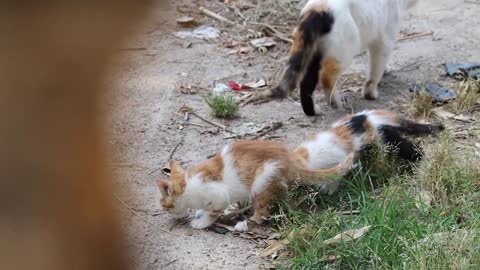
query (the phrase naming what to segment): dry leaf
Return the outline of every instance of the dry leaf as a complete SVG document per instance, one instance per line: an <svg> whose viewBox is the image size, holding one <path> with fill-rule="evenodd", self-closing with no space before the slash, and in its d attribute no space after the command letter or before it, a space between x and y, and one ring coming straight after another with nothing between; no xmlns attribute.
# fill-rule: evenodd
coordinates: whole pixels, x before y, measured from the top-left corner
<svg viewBox="0 0 480 270"><path fill-rule="evenodd" d="M265 37L256 39L250 41L250 43L253 47L258 48L263 47L267 48L272 47L276 45L276 42L272 39L274 38L268 37Z"/></svg>
<svg viewBox="0 0 480 270"><path fill-rule="evenodd" d="M339 255L328 255L324 257L321 260L321 261L328 262L330 263L335 261L341 258L341 256Z"/></svg>
<svg viewBox="0 0 480 270"><path fill-rule="evenodd" d="M330 239L324 241L325 246L326 245L334 245L345 241L345 242L354 240L359 238L363 236L371 229L371 225L367 226L366 226L359 229L349 230L343 232Z"/></svg>
<svg viewBox="0 0 480 270"><path fill-rule="evenodd" d="M273 240L271 244L260 253L260 257L265 257L269 256L282 249L290 242L288 239L285 239L281 240Z"/></svg>
<svg viewBox="0 0 480 270"><path fill-rule="evenodd" d="M181 17L176 19L176 22L183 27L192 27L197 25L198 23L192 17L188 16L183 16Z"/></svg>
<svg viewBox="0 0 480 270"><path fill-rule="evenodd" d="M471 122L473 121L472 117L461 114L460 115L454 116L453 119L464 122Z"/></svg>
<svg viewBox="0 0 480 270"><path fill-rule="evenodd" d="M260 80L247 83L243 84L243 85L253 89L265 86L267 85L265 81L266 80L261 79Z"/></svg>
<svg viewBox="0 0 480 270"><path fill-rule="evenodd" d="M238 53L242 54L246 54L251 52L251 47L241 47L238 51Z"/></svg>
<svg viewBox="0 0 480 270"><path fill-rule="evenodd" d="M223 44L224 47L227 48L233 48L239 45L239 42L232 40L228 40L230 41L225 41Z"/></svg>
<svg viewBox="0 0 480 270"><path fill-rule="evenodd" d="M441 118L446 119L455 117L455 114L449 112L444 110L441 108L437 108L433 110L434 113Z"/></svg>

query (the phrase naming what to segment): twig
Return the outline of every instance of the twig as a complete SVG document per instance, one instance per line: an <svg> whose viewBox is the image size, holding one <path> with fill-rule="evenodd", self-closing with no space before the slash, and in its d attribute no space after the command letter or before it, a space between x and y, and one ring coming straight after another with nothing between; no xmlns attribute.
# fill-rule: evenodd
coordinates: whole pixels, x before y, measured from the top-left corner
<svg viewBox="0 0 480 270"><path fill-rule="evenodd" d="M149 35L158 30L169 20L164 20L160 22L161 23L156 24L156 26L151 29L147 31L146 32L147 35Z"/></svg>
<svg viewBox="0 0 480 270"><path fill-rule="evenodd" d="M174 147L169 155L168 161L169 160L171 160L173 156L179 145L183 143L183 137L180 142L175 145L175 147Z"/></svg>
<svg viewBox="0 0 480 270"><path fill-rule="evenodd" d="M125 48L122 48L119 50L124 51L140 51L147 50L147 48L145 47L129 47Z"/></svg>
<svg viewBox="0 0 480 270"><path fill-rule="evenodd" d="M417 38L427 36L433 35L433 33L435 32L431 31L430 32L414 34L405 36L398 39L398 41L403 41Z"/></svg>
<svg viewBox="0 0 480 270"><path fill-rule="evenodd" d="M352 215L361 213L360 212L360 210L348 210L346 211L339 211L335 212L335 214L348 215L352 214L350 215Z"/></svg>
<svg viewBox="0 0 480 270"><path fill-rule="evenodd" d="M176 260L173 260L163 265L163 267L166 267L177 261L178 261L178 259L174 259Z"/></svg>
<svg viewBox="0 0 480 270"><path fill-rule="evenodd" d="M280 39L289 43L293 44L293 40L289 38L285 37L285 35L279 31L275 29L272 25L265 23L250 22L252 23L250 24L258 25L262 26L270 30L272 35Z"/></svg>
<svg viewBox="0 0 480 270"><path fill-rule="evenodd" d="M224 17L209 10L204 7L199 7L199 10L204 14L210 17L225 23L232 25L237 26L252 33L256 35L255 31L246 27L247 26L242 25Z"/></svg>
<svg viewBox="0 0 480 270"><path fill-rule="evenodd" d="M232 134L236 134L234 132L229 129L225 126L221 124L208 120L202 117L194 112L191 112L192 115L194 115L203 121L210 124L218 127Z"/></svg>
<svg viewBox="0 0 480 270"><path fill-rule="evenodd" d="M137 164L111 164L112 167L125 168L136 168L134 167L144 170L149 169L145 167Z"/></svg>
<svg viewBox="0 0 480 270"><path fill-rule="evenodd" d="M209 126L200 124L187 122L183 122L182 125L188 125L200 127L207 128L211 127Z"/></svg>
<svg viewBox="0 0 480 270"><path fill-rule="evenodd" d="M173 156L175 152L181 143L182 145L183 143L183 137L180 142L177 143L171 151L167 160L167 162L172 159ZM148 175L150 175L155 172L163 168L163 166L158 168L157 168L149 172Z"/></svg>
<svg viewBox="0 0 480 270"><path fill-rule="evenodd" d="M480 2L479 1L465 0L463 1L466 3L475 4L480 5Z"/></svg>
<svg viewBox="0 0 480 270"><path fill-rule="evenodd" d="M234 217L242 214L246 212L252 208L252 205L249 205L245 207L238 210L237 210L225 215L221 218L222 222L225 222L230 220Z"/></svg>
<svg viewBox="0 0 480 270"><path fill-rule="evenodd" d="M283 123L281 122L274 122L271 127L255 136L251 139L253 140L257 139L273 131L278 129L283 126Z"/></svg>
<svg viewBox="0 0 480 270"><path fill-rule="evenodd" d="M188 218L179 218L181 219L176 219L169 228L169 231L171 231L176 227L179 225L184 225L188 223Z"/></svg>
<svg viewBox="0 0 480 270"><path fill-rule="evenodd" d="M129 210L135 215L141 219L146 223L168 234L179 237L185 237L185 236L173 233L153 223L152 223L145 218L139 214L134 210L126 203L122 200L115 194L112 195Z"/></svg>

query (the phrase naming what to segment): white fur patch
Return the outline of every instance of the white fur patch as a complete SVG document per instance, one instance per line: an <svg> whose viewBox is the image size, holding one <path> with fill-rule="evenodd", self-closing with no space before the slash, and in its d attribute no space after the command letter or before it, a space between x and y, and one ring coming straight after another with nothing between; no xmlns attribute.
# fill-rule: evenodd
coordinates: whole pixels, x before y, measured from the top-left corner
<svg viewBox="0 0 480 270"><path fill-rule="evenodd" d="M204 229L210 226L214 223L214 220L210 220L209 216L207 212L206 211L203 215L198 218L193 219L190 223L191 227L195 229Z"/></svg>
<svg viewBox="0 0 480 270"><path fill-rule="evenodd" d="M264 191L272 181L274 176L276 175L279 168L279 162L277 161L269 161L264 164L264 165L261 173L255 177L255 179L253 183L251 192L252 196L254 196Z"/></svg>
<svg viewBox="0 0 480 270"><path fill-rule="evenodd" d="M307 164L307 168L315 170L321 169L325 169L333 167L339 164L345 160L348 154L341 144L337 142L335 134L329 131L325 131L320 133L316 135L315 140L309 141L301 145L309 151L309 156Z"/></svg>
<svg viewBox="0 0 480 270"><path fill-rule="evenodd" d="M247 232L249 229L248 225L248 221L246 220L238 222L234 227L235 232L236 231L243 232Z"/></svg>
<svg viewBox="0 0 480 270"><path fill-rule="evenodd" d="M245 179L241 179L237 169L234 162L234 159L230 150L230 146L225 146L222 151L222 155L224 166L224 176L223 183L227 189L229 193L230 198L229 199L229 204L234 203L240 201L245 201L249 199L249 191L246 185Z"/></svg>
<svg viewBox="0 0 480 270"><path fill-rule="evenodd" d="M375 111L367 110L368 111L363 111L359 113L355 114L356 115L362 115L362 114L367 116L367 121L371 123L375 129L378 129L380 126L385 125L391 125L395 124L390 121L392 120L388 118L377 114L375 114Z"/></svg>
<svg viewBox="0 0 480 270"><path fill-rule="evenodd" d="M201 173L199 173L187 179L187 183L185 191L176 201L176 208L181 208L185 209L189 208L196 209L203 209L220 210L226 208L229 204L230 198L229 194L229 190L222 181L216 182L204 182L203 178Z"/></svg>

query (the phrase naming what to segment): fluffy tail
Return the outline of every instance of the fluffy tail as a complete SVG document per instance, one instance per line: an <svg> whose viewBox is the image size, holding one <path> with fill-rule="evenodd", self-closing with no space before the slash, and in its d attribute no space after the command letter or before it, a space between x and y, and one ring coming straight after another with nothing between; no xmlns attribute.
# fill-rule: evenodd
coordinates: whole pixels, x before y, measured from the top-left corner
<svg viewBox="0 0 480 270"><path fill-rule="evenodd" d="M444 130L444 126L441 124L426 124L416 123L416 122L405 119L400 119L399 122L399 131L406 134L411 135L419 136L426 135L435 134L439 132Z"/></svg>
<svg viewBox="0 0 480 270"><path fill-rule="evenodd" d="M292 171L293 175L289 178L293 180L297 180L303 184L318 184L324 182L328 182L332 180L331 178L337 176L344 176L349 172L352 167L354 158L354 153L352 152L343 162L332 168L319 170L310 170L305 168L304 164L304 160L300 158L294 158L293 163L294 167Z"/></svg>
<svg viewBox="0 0 480 270"><path fill-rule="evenodd" d="M320 63L322 59L322 54L318 50L316 44L319 39L331 31L334 21L333 14L329 11L316 11L312 10L304 13L298 26L287 67L282 79L277 87L272 90L272 97L277 98L284 98L297 87L299 80L302 75L306 70L309 80L318 81L318 74L320 67ZM305 99L305 104L308 104L308 98ZM313 101L310 96L311 103L313 108ZM304 102L302 97L302 108Z"/></svg>
<svg viewBox="0 0 480 270"><path fill-rule="evenodd" d="M413 121L405 119L398 119L398 125L393 126L391 125L386 125L380 126L379 131L381 135L383 142L387 144L395 146L398 150L398 155L402 158L411 161L416 161L421 160L423 156L423 152L421 147L406 139L401 136L401 132L408 135L418 136L435 134L445 129L442 124L425 124L417 123Z"/></svg>

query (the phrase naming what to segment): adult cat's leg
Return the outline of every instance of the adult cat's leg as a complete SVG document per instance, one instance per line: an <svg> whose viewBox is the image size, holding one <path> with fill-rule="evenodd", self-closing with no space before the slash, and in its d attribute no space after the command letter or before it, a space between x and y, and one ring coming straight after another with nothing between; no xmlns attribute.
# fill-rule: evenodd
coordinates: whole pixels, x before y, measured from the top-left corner
<svg viewBox="0 0 480 270"><path fill-rule="evenodd" d="M382 40L373 43L369 47L369 64L370 70L368 78L363 89L363 95L365 99L373 100L378 98L378 92L377 87L385 71L394 47L394 40Z"/></svg>
<svg viewBox="0 0 480 270"><path fill-rule="evenodd" d="M217 219L223 211L224 210L197 210L195 217L190 223L191 227L195 229L203 229L208 227L212 225Z"/></svg>
<svg viewBox="0 0 480 270"><path fill-rule="evenodd" d="M322 65L320 73L320 78L323 89L324 89L328 104L333 108L337 108L341 109L343 106L341 101L341 97L337 90L337 81L341 73L341 69L339 61L335 57L326 58Z"/></svg>

